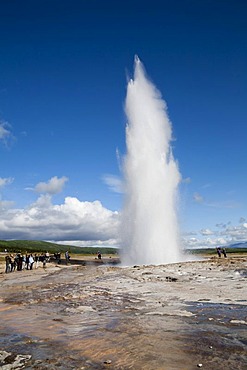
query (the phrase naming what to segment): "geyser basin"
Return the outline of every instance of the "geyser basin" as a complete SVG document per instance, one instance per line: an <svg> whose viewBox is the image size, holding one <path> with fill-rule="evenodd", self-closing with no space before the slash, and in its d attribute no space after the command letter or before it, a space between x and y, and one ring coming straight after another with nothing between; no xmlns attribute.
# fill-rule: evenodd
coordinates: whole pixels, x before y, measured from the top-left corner
<svg viewBox="0 0 247 370"><path fill-rule="evenodd" d="M120 233L122 242L122 261L123 265L140 264L157 264L177 262L182 259L179 244L179 234L177 216L177 194L180 177L177 163L173 157L171 148L172 128L166 110L166 104L160 93L145 75L143 66L139 58L135 56L134 77L128 83L125 109L127 117L126 138L127 153L124 159L125 200L123 209Z"/></svg>

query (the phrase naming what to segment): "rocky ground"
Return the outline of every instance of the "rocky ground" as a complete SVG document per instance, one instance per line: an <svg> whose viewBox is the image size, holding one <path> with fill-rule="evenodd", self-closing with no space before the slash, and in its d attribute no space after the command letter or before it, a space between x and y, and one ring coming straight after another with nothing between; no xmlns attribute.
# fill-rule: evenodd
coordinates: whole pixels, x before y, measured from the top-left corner
<svg viewBox="0 0 247 370"><path fill-rule="evenodd" d="M81 263L66 265L47 264L47 269L39 268L34 271L17 271L8 274L0 273L0 301L1 324L0 331L0 368L4 370L11 369L107 369L161 370L220 369L234 370L247 368L247 290L246 286L247 270L247 257L239 257L220 259L215 257L206 260L155 266L145 266L121 267L104 263Z"/></svg>

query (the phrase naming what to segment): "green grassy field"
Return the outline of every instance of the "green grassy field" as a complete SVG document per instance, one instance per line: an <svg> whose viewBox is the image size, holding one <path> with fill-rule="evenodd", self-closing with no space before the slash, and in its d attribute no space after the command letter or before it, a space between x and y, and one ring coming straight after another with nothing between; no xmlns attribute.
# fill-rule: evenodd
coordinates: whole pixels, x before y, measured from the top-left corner
<svg viewBox="0 0 247 370"><path fill-rule="evenodd" d="M70 254L83 254L85 255L96 254L99 249L103 254L117 254L118 250L114 248L109 248L81 247L77 247L68 245L64 245L53 243L43 241L21 240L12 240L10 241L0 240L0 252L4 252L6 250L11 253L18 253L16 252L24 253L28 252L33 253L38 253L47 252L47 251L51 254L59 252L64 253L68 250Z"/></svg>

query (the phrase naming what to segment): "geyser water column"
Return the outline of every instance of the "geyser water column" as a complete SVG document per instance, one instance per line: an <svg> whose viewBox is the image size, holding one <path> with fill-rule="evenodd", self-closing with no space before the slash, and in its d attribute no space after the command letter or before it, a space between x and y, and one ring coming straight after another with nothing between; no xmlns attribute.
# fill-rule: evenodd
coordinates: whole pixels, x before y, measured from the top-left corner
<svg viewBox="0 0 247 370"><path fill-rule="evenodd" d="M177 192L180 176L177 164L174 160L171 149L172 129L166 110L166 104L157 88L146 78L143 66L139 58L135 56L134 79L128 82L125 110L127 116L126 139L127 152L123 162L125 198L120 229L121 245L121 259L123 265L144 264L159 264L181 261L177 215Z"/></svg>

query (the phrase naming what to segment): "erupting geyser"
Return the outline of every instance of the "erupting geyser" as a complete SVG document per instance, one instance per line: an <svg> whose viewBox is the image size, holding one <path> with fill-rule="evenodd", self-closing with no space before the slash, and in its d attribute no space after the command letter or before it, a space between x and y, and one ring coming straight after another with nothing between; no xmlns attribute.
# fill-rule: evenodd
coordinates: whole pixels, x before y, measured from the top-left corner
<svg viewBox="0 0 247 370"><path fill-rule="evenodd" d="M180 176L177 164L174 160L170 144L172 137L171 125L166 112L166 104L157 88L146 78L143 66L139 59L135 57L134 79L128 82L125 110L127 115L126 140L127 151L123 164L125 191L125 201L123 209L121 227L122 265L145 264L159 264L181 261L177 215L177 192Z"/></svg>

